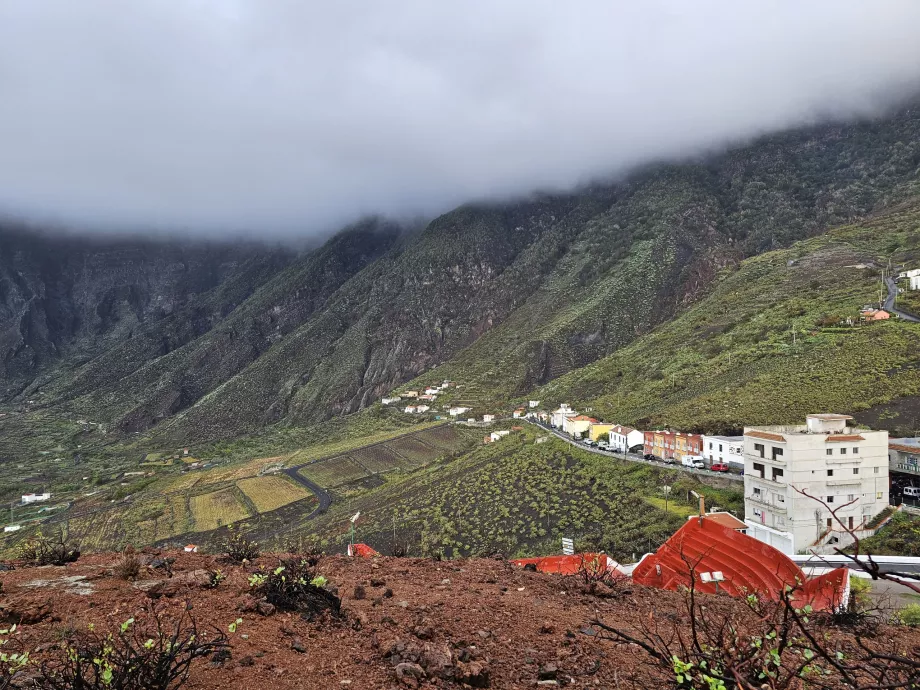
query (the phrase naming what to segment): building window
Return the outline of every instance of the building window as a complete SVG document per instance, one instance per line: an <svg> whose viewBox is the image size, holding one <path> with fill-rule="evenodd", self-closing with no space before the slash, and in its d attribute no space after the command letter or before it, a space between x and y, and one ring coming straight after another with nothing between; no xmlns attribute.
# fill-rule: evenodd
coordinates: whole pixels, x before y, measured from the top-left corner
<svg viewBox="0 0 920 690"><path fill-rule="evenodd" d="M829 529L832 527L832 518L827 518L826 522L828 530Z"/></svg>
<svg viewBox="0 0 920 690"><path fill-rule="evenodd" d="M840 448L840 454L843 455L847 454L847 450L845 447L841 447L843 448Z"/></svg>
<svg viewBox="0 0 920 690"><path fill-rule="evenodd" d="M827 498L826 502L829 503L833 503L834 501L834 497L832 496L827 496Z"/></svg>
<svg viewBox="0 0 920 690"><path fill-rule="evenodd" d="M714 449L713 448L713 444L710 440L709 445L710 450Z"/></svg>
<svg viewBox="0 0 920 690"><path fill-rule="evenodd" d="M848 520L848 525L849 529L853 529L854 527L854 517L849 515Z"/></svg>
<svg viewBox="0 0 920 690"><path fill-rule="evenodd" d="M847 498L848 502L851 502L855 500L855 495L853 494L849 494Z"/></svg>
<svg viewBox="0 0 920 690"><path fill-rule="evenodd" d="M826 448L826 455L830 456L833 454L833 450L832 448L828 448L827 450Z"/></svg>
<svg viewBox="0 0 920 690"><path fill-rule="evenodd" d="M763 444L755 443L754 445L755 453L758 453L761 458L765 457L765 451L764 446Z"/></svg>
<svg viewBox="0 0 920 690"><path fill-rule="evenodd" d="M878 467L874 467L874 473L877 474L879 473L880 468Z"/></svg>
<svg viewBox="0 0 920 690"><path fill-rule="evenodd" d="M859 473L859 468L853 468L853 473L854 475L858 475Z"/></svg>
<svg viewBox="0 0 920 690"><path fill-rule="evenodd" d="M783 470L778 468L772 468L772 480L777 481L783 477Z"/></svg>
<svg viewBox="0 0 920 690"><path fill-rule="evenodd" d="M753 489L753 494L756 498L760 498L761 496L761 489L756 487L754 488Z"/></svg>
<svg viewBox="0 0 920 690"><path fill-rule="evenodd" d="M719 444L719 452L721 453L723 449L722 444Z"/></svg>
<svg viewBox="0 0 920 690"><path fill-rule="evenodd" d="M765 478L765 469L763 464L759 463L753 463L753 469L755 473L759 473L760 478Z"/></svg>
<svg viewBox="0 0 920 690"><path fill-rule="evenodd" d="M854 455L859 454L859 449L858 447L854 447L853 446L852 451Z"/></svg>
<svg viewBox="0 0 920 690"><path fill-rule="evenodd" d="M835 472L831 469L828 469L827 472L827 476L832 477L834 473Z"/></svg>
<svg viewBox="0 0 920 690"><path fill-rule="evenodd" d="M876 493L876 498L879 500L883 498L883 492L880 491Z"/></svg>

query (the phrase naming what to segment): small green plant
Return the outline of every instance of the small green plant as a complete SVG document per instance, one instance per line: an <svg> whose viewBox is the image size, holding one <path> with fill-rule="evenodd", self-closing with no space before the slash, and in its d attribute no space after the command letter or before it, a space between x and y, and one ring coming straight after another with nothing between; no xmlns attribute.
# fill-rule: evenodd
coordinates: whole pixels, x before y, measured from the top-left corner
<svg viewBox="0 0 920 690"><path fill-rule="evenodd" d="M37 685L48 690L131 690L143 688L150 690L169 690L182 687L188 680L190 668L196 660L228 651L230 646L226 635L218 629L203 632L187 610L178 619L170 620L157 613L147 625L139 625L133 617L126 620L109 633L99 635L91 625L86 632L75 634L65 641L63 653L44 662L41 667L41 677Z"/></svg>
<svg viewBox="0 0 920 690"><path fill-rule="evenodd" d="M920 627L920 604L910 604L898 612L898 620L903 625L911 627Z"/></svg>
<svg viewBox="0 0 920 690"><path fill-rule="evenodd" d="M260 555L259 547L257 542L247 539L243 533L237 528L231 525L228 529L228 537L223 543L223 550L225 558L232 562L241 563L256 560Z"/></svg>
<svg viewBox="0 0 920 690"><path fill-rule="evenodd" d="M221 582L226 579L225 573L219 569L211 572L210 575L210 587L215 588L219 586Z"/></svg>
<svg viewBox="0 0 920 690"><path fill-rule="evenodd" d="M0 687L5 688L14 674L23 669L29 664L29 653L22 650L17 638L18 630L16 624L6 629L0 629Z"/></svg>
<svg viewBox="0 0 920 690"><path fill-rule="evenodd" d="M236 632L237 628L243 623L243 618L237 618L236 620L228 625L228 630L231 634Z"/></svg>
<svg viewBox="0 0 920 690"><path fill-rule="evenodd" d="M326 588L328 581L324 576L315 574L307 558L282 560L270 573L260 572L249 577L250 586L256 593L281 610L300 612L308 616L327 614L337 618L340 614L341 604L340 598Z"/></svg>

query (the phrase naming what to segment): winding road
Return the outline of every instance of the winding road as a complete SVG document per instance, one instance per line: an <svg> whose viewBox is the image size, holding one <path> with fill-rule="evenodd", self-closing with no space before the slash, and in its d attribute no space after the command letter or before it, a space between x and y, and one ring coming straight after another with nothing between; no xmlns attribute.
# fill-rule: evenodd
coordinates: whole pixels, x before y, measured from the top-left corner
<svg viewBox="0 0 920 690"><path fill-rule="evenodd" d="M898 290L897 284L894 278L887 276L885 279L888 291L888 295L883 306L884 310L895 314L902 319L907 321L920 323L920 319L914 316L899 310L894 306Z"/></svg>
<svg viewBox="0 0 920 690"><path fill-rule="evenodd" d="M293 480L306 488L310 491L317 497L319 504L306 518L308 520L326 512L332 503L332 497L330 493L318 485L304 477L298 470L306 465L301 465L284 469L283 473Z"/></svg>

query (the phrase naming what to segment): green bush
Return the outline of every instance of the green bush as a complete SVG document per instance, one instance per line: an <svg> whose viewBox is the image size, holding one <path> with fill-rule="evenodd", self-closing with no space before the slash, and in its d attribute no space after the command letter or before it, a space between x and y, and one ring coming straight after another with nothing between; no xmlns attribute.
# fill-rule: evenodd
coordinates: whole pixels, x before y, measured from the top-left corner
<svg viewBox="0 0 920 690"><path fill-rule="evenodd" d="M898 612L898 618L901 624L911 627L920 627L920 604L910 604Z"/></svg>

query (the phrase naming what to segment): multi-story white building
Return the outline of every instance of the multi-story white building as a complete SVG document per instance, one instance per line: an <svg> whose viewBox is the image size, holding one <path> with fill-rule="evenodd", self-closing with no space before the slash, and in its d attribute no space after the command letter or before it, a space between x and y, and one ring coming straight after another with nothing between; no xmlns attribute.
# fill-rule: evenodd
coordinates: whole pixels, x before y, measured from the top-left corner
<svg viewBox="0 0 920 690"><path fill-rule="evenodd" d="M801 553L830 544L841 546L851 540L832 517L830 509L839 509L837 515L847 527L858 531L889 504L888 432L863 430L846 426L851 417L837 414L808 414L805 426L778 426L745 428L744 453L745 521L748 526L748 534L789 554Z"/></svg>
<svg viewBox="0 0 920 690"><path fill-rule="evenodd" d="M570 408L568 404L562 403L559 408L552 413L551 420L552 427L563 428L565 420L570 417L576 416L576 411Z"/></svg>
<svg viewBox="0 0 920 690"><path fill-rule="evenodd" d="M723 436L703 435L703 455L709 465L718 463L731 465L738 467L744 467L744 436Z"/></svg>

